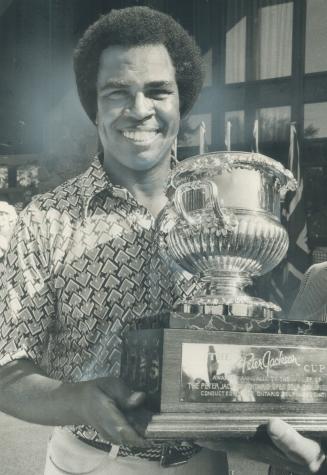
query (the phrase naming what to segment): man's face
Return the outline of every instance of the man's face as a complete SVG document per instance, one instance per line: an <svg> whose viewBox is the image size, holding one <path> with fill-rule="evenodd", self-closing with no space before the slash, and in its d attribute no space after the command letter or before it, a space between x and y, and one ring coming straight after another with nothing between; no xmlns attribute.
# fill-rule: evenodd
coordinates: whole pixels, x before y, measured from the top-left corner
<svg viewBox="0 0 327 475"><path fill-rule="evenodd" d="M169 160L171 147L177 135L180 121L178 89L175 78L175 70L166 48L162 45L148 45L146 46L131 47L111 46L104 50L101 54L97 80L98 129L104 152L105 159L113 166L115 162L133 170L149 170L164 160Z"/></svg>

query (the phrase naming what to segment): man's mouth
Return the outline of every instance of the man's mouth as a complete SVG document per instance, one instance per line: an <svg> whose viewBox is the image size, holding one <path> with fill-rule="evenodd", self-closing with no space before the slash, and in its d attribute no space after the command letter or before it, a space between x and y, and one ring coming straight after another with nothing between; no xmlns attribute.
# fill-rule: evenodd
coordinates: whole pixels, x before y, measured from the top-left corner
<svg viewBox="0 0 327 475"><path fill-rule="evenodd" d="M128 129L130 130L122 130L122 135L129 140L130 140L136 143L143 144L150 142L158 135L159 131L159 130L155 129L147 130L139 130L133 129L135 130Z"/></svg>

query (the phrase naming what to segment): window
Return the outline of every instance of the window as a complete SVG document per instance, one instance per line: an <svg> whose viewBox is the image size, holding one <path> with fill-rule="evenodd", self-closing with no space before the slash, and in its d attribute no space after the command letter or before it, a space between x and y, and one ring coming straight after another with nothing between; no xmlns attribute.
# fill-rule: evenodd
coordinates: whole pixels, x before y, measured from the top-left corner
<svg viewBox="0 0 327 475"><path fill-rule="evenodd" d="M264 6L259 9L259 28L258 51L258 69L256 75L257 79L266 79L287 76L291 75L292 61L292 35L293 13L293 6L292 2L289 2L272 5Z"/></svg>
<svg viewBox="0 0 327 475"><path fill-rule="evenodd" d="M205 145L207 146L211 144L212 140L211 114L192 114L183 122L181 128L178 139L178 145L181 147L199 147L200 143L200 127L202 121L205 125Z"/></svg>
<svg viewBox="0 0 327 475"><path fill-rule="evenodd" d="M282 106L284 107L267 108L263 108L258 111L259 127L259 141L266 142L285 142L289 141L289 131L291 115L291 108L288 106Z"/></svg>
<svg viewBox="0 0 327 475"><path fill-rule="evenodd" d="M259 151L275 159L287 164L288 155L290 140L290 132L291 110L291 106L282 106L284 107L266 108L262 108L256 112L259 120Z"/></svg>
<svg viewBox="0 0 327 475"><path fill-rule="evenodd" d="M32 186L36 186L39 184L38 175L38 171L39 171L37 166L23 166L17 168L17 182L20 186L25 187Z"/></svg>
<svg viewBox="0 0 327 475"><path fill-rule="evenodd" d="M231 149L237 145L240 147L244 142L244 111L240 110L241 111L227 111L225 114L225 123L227 124L228 120L231 124L230 139L231 145Z"/></svg>
<svg viewBox="0 0 327 475"><path fill-rule="evenodd" d="M227 17L226 40L226 56L225 79L226 83L236 83L245 81L245 70L246 48L246 27L245 4L236 0L231 0L228 2Z"/></svg>
<svg viewBox="0 0 327 475"><path fill-rule="evenodd" d="M305 65L305 72L308 73L318 72L327 70L327 56L326 52L327 38L327 4L326 0L307 0L306 31Z"/></svg>
<svg viewBox="0 0 327 475"><path fill-rule="evenodd" d="M324 103L305 104L304 109L304 137L307 139L312 139L327 138L327 102L322 102Z"/></svg>

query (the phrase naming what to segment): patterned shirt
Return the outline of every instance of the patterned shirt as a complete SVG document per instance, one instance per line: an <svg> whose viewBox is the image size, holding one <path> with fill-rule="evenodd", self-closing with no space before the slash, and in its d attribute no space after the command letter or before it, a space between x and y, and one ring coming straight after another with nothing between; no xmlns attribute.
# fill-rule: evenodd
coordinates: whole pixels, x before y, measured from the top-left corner
<svg viewBox="0 0 327 475"><path fill-rule="evenodd" d="M68 382L76 382L110 375L119 376L122 338L136 321L154 321L168 313L175 299L190 288L190 283L181 273L173 272L161 255L154 218L147 209L139 205L131 194L124 188L113 186L97 157L84 174L68 181L51 192L36 197L20 215L6 258L6 270L2 279L0 302L0 365L18 358L28 358L41 368L49 377ZM86 438L99 439L93 429L78 428L76 432Z"/></svg>

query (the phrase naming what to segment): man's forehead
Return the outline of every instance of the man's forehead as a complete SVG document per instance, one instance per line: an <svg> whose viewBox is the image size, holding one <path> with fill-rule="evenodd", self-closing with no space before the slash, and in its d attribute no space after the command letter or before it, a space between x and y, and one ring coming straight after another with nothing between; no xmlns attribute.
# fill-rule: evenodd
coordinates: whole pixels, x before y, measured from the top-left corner
<svg viewBox="0 0 327 475"><path fill-rule="evenodd" d="M164 45L159 44L155 45L148 45L132 47L116 46L110 46L101 52L98 76L98 83L102 84L106 80L124 83L132 82L134 77L138 77L147 76L149 81L170 81L174 79L175 71L171 59L167 50Z"/></svg>

